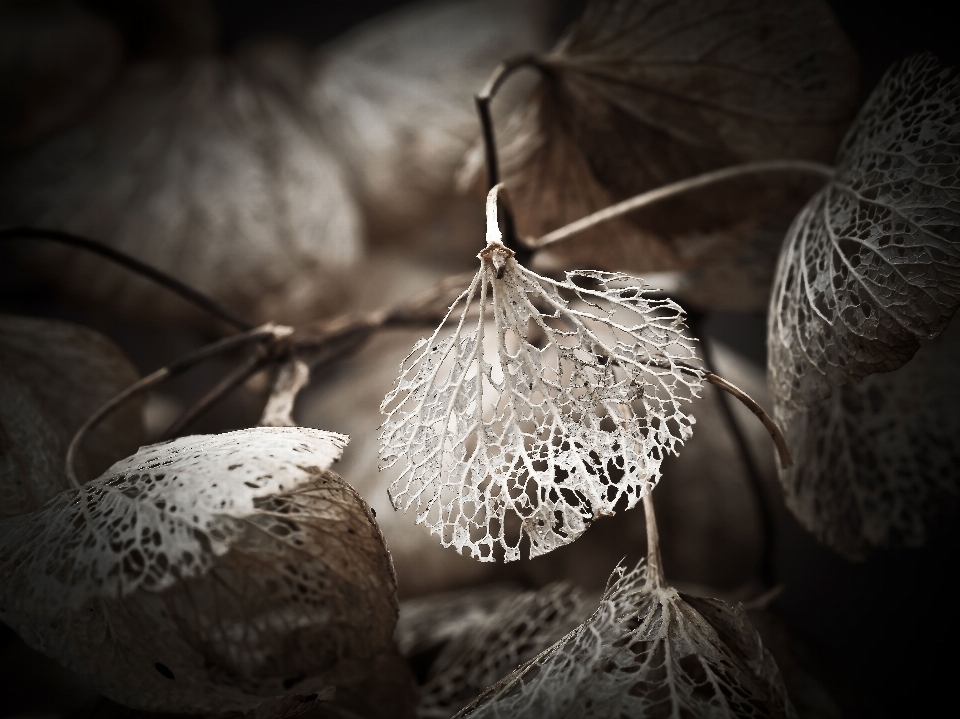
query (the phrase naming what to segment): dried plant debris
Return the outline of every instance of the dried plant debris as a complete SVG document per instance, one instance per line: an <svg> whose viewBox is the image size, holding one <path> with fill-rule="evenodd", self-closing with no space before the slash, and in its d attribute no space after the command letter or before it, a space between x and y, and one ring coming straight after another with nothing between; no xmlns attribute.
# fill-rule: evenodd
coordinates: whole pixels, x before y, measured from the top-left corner
<svg viewBox="0 0 960 719"><path fill-rule="evenodd" d="M938 336L960 303L960 79L929 55L918 55L891 68L862 109L838 152L836 177L812 199L795 220L781 254L770 307L768 339L770 377L779 413L795 410L830 395L832 388L902 366L918 350L920 340Z"/></svg>
<svg viewBox="0 0 960 719"><path fill-rule="evenodd" d="M106 22L80 9L74 2L5 2L0 5L0 136L0 145L24 146L42 139L76 121L99 97L117 77L123 57L122 39L118 30Z"/></svg>
<svg viewBox="0 0 960 719"><path fill-rule="evenodd" d="M0 505L0 519L35 511L69 485L64 470L64 459L70 440L86 419L108 400L138 379L137 371L117 347L98 333L67 322L0 315L0 491L4 497ZM95 476L118 458L135 451L142 441L141 402L133 401L110 417L94 431L79 457L80 476Z"/></svg>
<svg viewBox="0 0 960 719"><path fill-rule="evenodd" d="M278 706L286 713L368 680L374 658L395 653L392 637L397 609L392 563L371 511L355 491L329 470L347 440L341 435L303 428L256 428L217 435L188 437L144 448L81 489L63 492L39 511L0 522L0 570L6 578L0 590L0 619L18 631L28 643L86 677L103 695L136 709L182 713L275 715Z"/></svg>
<svg viewBox="0 0 960 719"><path fill-rule="evenodd" d="M506 582L463 589L434 593L401 601L397 626L394 637L400 652L405 656L410 657L431 651L487 622L496 613L502 605L523 592L517 587Z"/></svg>
<svg viewBox="0 0 960 719"><path fill-rule="evenodd" d="M581 18L550 53L533 59L543 75L538 90L500 131L502 176L514 199L520 235L538 237L624 198L713 169L746 161L776 158L828 159L858 104L857 58L826 4L818 0L763 2L759 0L591 0ZM683 261L656 228L659 218L649 228L623 218L581 236L585 245L609 246L611 255L625 242L638 246L631 254L647 261L635 271L663 270ZM712 220L734 232L732 213L721 211L719 218L706 211L685 232L699 231ZM464 178L481 173L479 148L469 157Z"/></svg>
<svg viewBox="0 0 960 719"><path fill-rule="evenodd" d="M785 435L797 460L794 466L780 474L788 504L801 523L823 542L851 559L861 559L875 547L893 545L920 546L926 539L925 521L956 499L960 489L960 419L957 409L960 405L960 325L955 321L936 339L925 343L910 362L894 372L873 374L856 383L835 387L831 396L796 411L789 406L782 415Z"/></svg>
<svg viewBox="0 0 960 719"><path fill-rule="evenodd" d="M500 57L546 49L549 38L545 37L549 3L500 0L416 3L368 22L320 53L309 97L342 158L352 171L353 179L376 232L396 237L399 228L421 223L442 198L449 198L455 171L463 155L480 134L472 95L480 88ZM507 110L512 97L506 96L497 108Z"/></svg>
<svg viewBox="0 0 960 719"><path fill-rule="evenodd" d="M732 608L719 600L690 597L652 581L643 562L632 571L616 570L596 612L572 632L484 693L457 717L585 717L793 717L797 715L788 699L777 666L751 626L742 607Z"/></svg>
<svg viewBox="0 0 960 719"><path fill-rule="evenodd" d="M538 591L514 592L501 600L492 612L475 614L472 621L463 621L457 633L442 647L429 670L426 683L421 687L417 715L421 719L449 719L488 687L502 679L517 667L549 647L582 622L588 613L587 602L579 591L566 584L553 584Z"/></svg>
<svg viewBox="0 0 960 719"><path fill-rule="evenodd" d="M0 209L3 221L64 230L95 238L169 273L242 312L258 318L290 322L333 309L345 298L336 277L360 256L362 232L358 210L346 186L346 176L322 140L316 124L297 99L304 90L305 59L274 44L251 49L236 60L209 58L180 63L146 63L130 67L106 102L89 121L31 151L7 173ZM146 282L95 257L78 256L75 250L47 248L46 260L56 281L80 296L144 318L163 319L180 318L189 308Z"/></svg>
<svg viewBox="0 0 960 719"><path fill-rule="evenodd" d="M481 255L481 269L450 311L462 306L461 318L452 333L443 332L444 323L429 337L418 342L402 365L399 379L380 409L387 415L379 439L383 468L400 462L403 469L389 491L395 508L416 508L417 523L425 523L442 542L481 561L494 561L501 551L506 561L519 559L521 539L530 541L530 557L540 556L579 537L595 517L612 514L618 504L631 508L659 479L661 461L691 435L693 420L682 408L698 392L702 374L685 363L696 358L693 343L684 336L683 312L673 301L644 298L644 283L623 274L599 272L570 272L562 282L544 278L519 265L499 240L495 187L488 197L488 245ZM476 301L477 316L467 318ZM492 347L484 339L490 330Z"/></svg>

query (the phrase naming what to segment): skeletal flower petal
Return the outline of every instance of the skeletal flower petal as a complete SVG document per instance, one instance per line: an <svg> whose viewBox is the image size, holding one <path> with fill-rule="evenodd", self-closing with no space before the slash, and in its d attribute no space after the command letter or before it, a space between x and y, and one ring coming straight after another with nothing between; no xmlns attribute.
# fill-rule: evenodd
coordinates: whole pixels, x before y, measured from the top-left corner
<svg viewBox="0 0 960 719"><path fill-rule="evenodd" d="M785 690L779 670L740 606L733 608L719 600L691 597L652 581L648 565L642 563L628 573L618 566L597 610L585 622L503 680L489 688L456 717L523 719L527 717L709 717L717 719L764 717L788 719L797 716Z"/></svg>
<svg viewBox="0 0 960 719"><path fill-rule="evenodd" d="M380 434L382 466L386 469L403 459L403 470L389 491L395 508L416 508L418 523L425 523L443 542L482 561L493 561L500 550L507 561L519 559L521 538L529 538L531 558L574 541L597 516L613 514L619 502L630 508L658 481L661 460L689 437L694 419L683 411L682 403L697 395L701 374L685 363L696 358L693 346L683 334L682 309L670 300L645 299L642 281L616 272L570 271L563 282L544 278L521 266L501 243L496 221L495 189L488 200L488 245L480 255L483 264L469 287L452 306L447 320L462 303L461 315L453 333L444 333L443 324L427 339L421 340L402 364L400 376L381 407L387 417Z"/></svg>
<svg viewBox="0 0 960 719"><path fill-rule="evenodd" d="M389 554L371 511L356 492L328 468L339 458L347 437L314 429L261 427L216 435L187 437L142 449L80 489L64 491L38 511L0 521L0 618L31 646L57 659L115 702L144 711L279 718L302 710L319 700L342 699L361 686L367 694L381 690L380 679L399 688L405 677L389 668L398 657L391 639L396 620L396 583Z"/></svg>

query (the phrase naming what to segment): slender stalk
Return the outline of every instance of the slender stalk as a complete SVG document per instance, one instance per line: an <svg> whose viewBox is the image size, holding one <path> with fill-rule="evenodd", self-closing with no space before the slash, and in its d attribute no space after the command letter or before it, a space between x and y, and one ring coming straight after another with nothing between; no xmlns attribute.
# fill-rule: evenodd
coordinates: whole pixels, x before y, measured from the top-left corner
<svg viewBox="0 0 960 719"><path fill-rule="evenodd" d="M269 358L261 352L256 352L223 378L209 391L186 410L180 416L164 433L160 441L165 441L174 437L233 390L254 374L259 371L269 362Z"/></svg>
<svg viewBox="0 0 960 719"><path fill-rule="evenodd" d="M502 84L514 71L525 66L537 67L535 57L531 55L524 55L504 61L497 66L485 85L475 97L475 103L480 123L484 146L487 175L487 191L500 183L498 154L493 120L490 107L491 101ZM529 258L529 251L519 240L512 211L505 201L498 199L498 207L504 230L504 244L516 253L522 253L518 260L522 262Z"/></svg>
<svg viewBox="0 0 960 719"><path fill-rule="evenodd" d="M761 471L752 452L745 435L740 426L725 395L716 396L718 406L730 431L745 469L747 483L755 499L762 540L762 547L759 570L760 580L767 586L772 586L776 580L776 564L777 528L773 509L765 488ZM700 331L694 333L701 338L703 362L707 370L716 378L710 345Z"/></svg>
<svg viewBox="0 0 960 719"><path fill-rule="evenodd" d="M169 367L164 367L139 380L112 398L87 419L73 437L68 448L65 460L65 472L70 485L74 488L79 489L81 485L75 473L76 456L87 434L107 416L130 399L161 383L171 377L172 373Z"/></svg>
<svg viewBox="0 0 960 719"><path fill-rule="evenodd" d="M647 576L649 584L654 588L659 588L666 585L662 567L662 562L659 545L659 538L651 490L643 495L643 505L645 517L647 540Z"/></svg>
<svg viewBox="0 0 960 719"><path fill-rule="evenodd" d="M723 390L737 399L749 409L761 422L767 430L773 440L777 450L782 469L792 467L793 461L781 431L772 418L768 416L760 405L742 390L723 378L709 371L704 374L707 381Z"/></svg>
<svg viewBox="0 0 960 719"><path fill-rule="evenodd" d="M68 447L65 460L65 472L70 485L77 489L81 485L75 473L76 457L86 435L116 409L131 398L140 394L185 371L191 367L213 356L247 344L284 336L289 333L289 328L274 325L271 323L247 332L229 337L201 348L156 371L136 382L109 400L87 419L74 435Z"/></svg>
<svg viewBox="0 0 960 719"><path fill-rule="evenodd" d="M720 169L668 184L640 194L594 213L551 232L535 240L526 240L525 244L532 249L539 249L574 236L595 226L642 208L696 189L747 175L775 172L803 172L819 176L826 180L833 178L834 170L831 166L816 162L796 159L792 160L774 160L753 162Z"/></svg>
<svg viewBox="0 0 960 719"><path fill-rule="evenodd" d="M0 241L16 239L35 239L51 241L92 252L155 282L174 292L187 301L219 318L234 327L243 331L253 330L254 324L245 318L222 305L210 297L175 278L124 253L97 241L60 231L41 228L25 227L0 230Z"/></svg>
<svg viewBox="0 0 960 719"><path fill-rule="evenodd" d="M680 370L702 378L733 396L750 409L758 418L767 430L773 440L778 452L781 467L785 469L793 465L793 461L779 427L766 413L760 405L745 392L731 383L711 371L678 361L676 364ZM656 365L669 370L669 365Z"/></svg>

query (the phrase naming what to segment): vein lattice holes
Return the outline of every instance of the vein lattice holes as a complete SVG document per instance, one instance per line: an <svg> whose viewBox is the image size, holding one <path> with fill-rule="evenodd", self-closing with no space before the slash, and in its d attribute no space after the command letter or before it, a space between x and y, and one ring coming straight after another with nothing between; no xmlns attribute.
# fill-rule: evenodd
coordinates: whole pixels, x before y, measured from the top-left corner
<svg viewBox="0 0 960 719"><path fill-rule="evenodd" d="M955 318L937 339L927 342L907 364L893 372L870 375L859 382L835 388L831 396L799 410L785 412L786 437L802 460L781 475L787 502L802 524L824 542L849 558L862 559L877 546L920 546L926 539L926 521L960 496L960 446L955 439L960 435L960 378L956 377L960 361L960 324Z"/></svg>
<svg viewBox="0 0 960 719"><path fill-rule="evenodd" d="M919 341L939 335L960 303L960 79L928 54L907 59L890 70L864 106L839 150L836 177L808 203L793 223L781 253L769 315L769 369L778 413L788 404L797 409L829 395L832 387L857 381L872 373L896 370L919 349Z"/></svg>
<svg viewBox="0 0 960 719"><path fill-rule="evenodd" d="M482 561L492 561L501 550L507 561L519 558L521 538L529 538L531 557L576 540L595 517L613 513L619 502L630 509L658 479L660 462L690 435L693 421L681 408L700 388L700 375L680 367L696 357L691 342L683 336L682 311L673 301L645 299L642 281L619 273L581 271L568 273L564 282L542 278L510 259L506 261L502 279L488 260L450 312L462 303L462 315L453 333L437 332L418 343L402 365L400 377L381 408L388 415L380 434L383 467L402 462L402 472L389 491L395 507L416 508L418 523L425 523L445 546L452 546Z"/></svg>
<svg viewBox="0 0 960 719"><path fill-rule="evenodd" d="M189 437L143 449L81 489L63 492L39 511L0 522L0 617L30 643L84 676L105 695L125 705L148 711L208 714L290 711L367 681L377 662L396 654L391 638L396 616L395 584L390 558L370 510L356 492L328 469L347 440L340 435L302 428L260 428L211 436Z"/></svg>
<svg viewBox="0 0 960 719"><path fill-rule="evenodd" d="M654 587L649 583L645 564L626 574L618 567L596 613L550 648L489 689L457 716L519 718L575 716L587 719L617 716L723 717L792 717L797 716L787 697L779 671L740 607L735 609L718 600L687 597L670 588Z"/></svg>

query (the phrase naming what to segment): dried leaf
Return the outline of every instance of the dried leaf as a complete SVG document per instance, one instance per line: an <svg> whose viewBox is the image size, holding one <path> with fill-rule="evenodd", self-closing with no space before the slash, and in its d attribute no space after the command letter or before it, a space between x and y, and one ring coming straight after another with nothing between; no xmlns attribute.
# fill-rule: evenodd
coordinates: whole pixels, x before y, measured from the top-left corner
<svg viewBox="0 0 960 719"><path fill-rule="evenodd" d="M416 506L417 523L425 523L442 542L481 561L492 561L501 550L507 562L520 558L520 540L529 539L531 558L576 540L595 517L612 514L619 502L630 508L658 481L660 462L690 436L693 418L683 412L681 404L697 394L701 375L683 366L696 355L691 343L683 336L683 312L673 301L645 299L642 281L613 272L569 272L563 282L544 278L518 264L498 240L495 187L488 198L488 246L480 255L483 264L470 286L451 307L450 314L463 302L461 318L452 334L443 333L443 322L430 338L419 341L402 365L399 379L380 407L387 416L380 434L380 453L384 469L400 462L404 469L389 491L395 508ZM478 316L471 331L465 324L479 286ZM485 331L493 330L494 347L485 346ZM487 313L492 311L494 328L487 327ZM636 401L638 410L623 412Z"/></svg>
<svg viewBox="0 0 960 719"><path fill-rule="evenodd" d="M67 2L4 2L0 8L0 108L0 142L18 147L38 141L71 124L107 89L118 73L123 57L122 37L115 27Z"/></svg>
<svg viewBox="0 0 960 719"><path fill-rule="evenodd" d="M960 302L960 78L941 68L933 56L921 54L891 68L865 105L838 152L836 177L810 201L794 222L781 253L770 310L768 337L770 377L780 416L828 396L837 386L857 381L874 372L887 372L902 366L918 350L920 340L936 337L944 328Z"/></svg>
<svg viewBox="0 0 960 719"><path fill-rule="evenodd" d="M0 212L5 223L42 225L95 238L177 277L228 305L259 318L289 322L332 309L344 300L344 287L337 282L338 274L360 256L360 216L346 187L346 176L321 139L317 126L296 98L304 87L296 54L275 46L263 46L234 61L208 58L185 63L149 63L131 67L103 107L86 123L36 148L11 169L4 185ZM76 251L55 249L45 256L56 281L81 296L143 318L182 317L185 305L126 271L107 266L101 258L78 257Z"/></svg>
<svg viewBox="0 0 960 719"><path fill-rule="evenodd" d="M0 494L0 519L36 510L61 491L69 487L64 471L64 459L70 440L86 419L110 399L138 379L137 371L117 347L98 333L66 322L0 315ZM77 461L81 476L94 476L117 459L135 451L142 441L141 402L132 401L110 417L90 435Z"/></svg>
<svg viewBox="0 0 960 719"><path fill-rule="evenodd" d="M546 49L547 2L512 2L508 0L473 0L469 1L416 3L366 23L320 54L310 98L342 159L350 167L358 195L364 203L374 234L394 243L401 229L422 223L451 193L454 173L463 155L480 134L473 97L501 57ZM505 96L497 108L505 111L518 96L516 92Z"/></svg>
<svg viewBox="0 0 960 719"><path fill-rule="evenodd" d="M645 563L628 573L619 566L596 612L575 630L486 692L457 716L462 717L609 717L617 716L778 717L795 716L774 661L751 626L742 607L732 608L719 600L696 598L678 594L674 588L654 586L649 580Z"/></svg>
<svg viewBox="0 0 960 719"><path fill-rule="evenodd" d="M538 237L627 197L716 168L748 161L775 158L828 159L857 106L857 59L826 4L818 0L768 2L709 0L592 0L582 16L550 54L535 59L543 77L536 93L500 132L502 175L513 199L520 235ZM643 217L615 220L552 251L618 257L625 245L632 245L632 263L607 268L658 271L684 268L683 247L674 247L671 229L693 237L698 232L728 233L733 244L763 219L735 214L763 204L739 201L727 209L718 197L715 211L696 211L692 217L655 212L648 227ZM480 174L479 147L469 159L463 177ZM573 258L563 266L584 266ZM790 186L783 187L790 203Z"/></svg>
<svg viewBox="0 0 960 719"><path fill-rule="evenodd" d="M37 512L0 522L0 568L6 580L0 590L0 617L33 645L84 676L106 696L134 708L155 711L220 714L231 712L272 714L278 706L287 710L331 696L334 689L366 682L374 658L395 652L391 638L396 618L395 582L390 558L369 508L348 485L327 469L340 456L345 436L301 428L257 428L218 435L189 437L142 449L81 489L64 492Z"/></svg>
<svg viewBox="0 0 960 719"><path fill-rule="evenodd" d="M861 559L875 547L893 545L920 546L926 539L925 521L960 494L960 445L956 442L960 432L960 379L956 376L960 363L960 326L954 320L938 338L925 343L909 362L894 372L873 374L856 383L833 388L832 396L798 409L788 404L781 408L781 424L796 459L795 465L780 474L788 505L803 525L825 543L851 559Z"/></svg>
<svg viewBox="0 0 960 719"><path fill-rule="evenodd" d="M502 679L517 667L546 649L581 622L588 612L585 599L579 591L567 584L554 584L537 591L515 592L501 600L492 611L481 619L477 615L474 622L462 622L458 633L445 644L430 667L426 682L421 688L417 714L420 719L448 719L474 699L484 689Z"/></svg>

